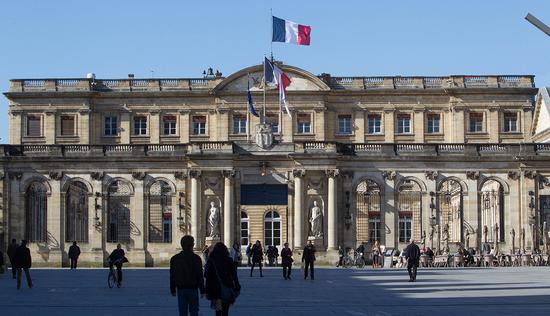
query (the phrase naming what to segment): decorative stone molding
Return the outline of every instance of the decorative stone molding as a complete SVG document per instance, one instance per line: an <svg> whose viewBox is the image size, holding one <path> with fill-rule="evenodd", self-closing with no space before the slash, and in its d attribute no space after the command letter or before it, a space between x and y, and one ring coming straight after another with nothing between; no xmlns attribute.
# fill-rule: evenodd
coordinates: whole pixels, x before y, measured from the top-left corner
<svg viewBox="0 0 550 316"><path fill-rule="evenodd" d="M132 177L137 180L142 181L145 179L146 175L146 173L142 172L132 172Z"/></svg>
<svg viewBox="0 0 550 316"><path fill-rule="evenodd" d="M94 180L101 181L105 176L105 172L93 172L90 174L92 179Z"/></svg>
<svg viewBox="0 0 550 316"><path fill-rule="evenodd" d="M304 177L306 173L306 170L304 169L293 169L293 176L296 177Z"/></svg>
<svg viewBox="0 0 550 316"><path fill-rule="evenodd" d="M382 177L386 180L392 181L396 179L397 173L394 171L383 171L382 173Z"/></svg>
<svg viewBox="0 0 550 316"><path fill-rule="evenodd" d="M467 171L466 174L467 178L471 180L478 180L480 176L480 172L478 171Z"/></svg>
<svg viewBox="0 0 550 316"><path fill-rule="evenodd" d="M180 109L178 112L183 115L190 114L191 111L188 109Z"/></svg>
<svg viewBox="0 0 550 316"><path fill-rule="evenodd" d="M234 178L236 174L236 171L234 169L230 169L228 170L222 170L221 172L223 177L226 178Z"/></svg>
<svg viewBox="0 0 550 316"><path fill-rule="evenodd" d="M188 176L195 179L196 179L200 177L201 175L201 171L197 169L191 169L190 171L189 169Z"/></svg>
<svg viewBox="0 0 550 316"><path fill-rule="evenodd" d="M174 177L179 180L184 180L188 178L188 172L181 171L178 171L174 172Z"/></svg>
<svg viewBox="0 0 550 316"><path fill-rule="evenodd" d="M10 172L8 173L9 179L15 179L20 180L22 179L23 173L21 172Z"/></svg>
<svg viewBox="0 0 550 316"><path fill-rule="evenodd" d="M425 175L426 179L432 180L432 181L437 179L438 175L438 171L430 170L429 171L425 171Z"/></svg>
<svg viewBox="0 0 550 316"><path fill-rule="evenodd" d="M53 172L49 172L49 174L48 174L50 179L55 180L61 180L63 177L63 172L51 171Z"/></svg>
<svg viewBox="0 0 550 316"><path fill-rule="evenodd" d="M534 170L525 170L524 172L524 176L529 179L535 179L537 176L537 172Z"/></svg>
<svg viewBox="0 0 550 316"><path fill-rule="evenodd" d="M518 180L520 177L520 172L516 171L508 171L507 176L508 174L508 179L514 180Z"/></svg>
<svg viewBox="0 0 550 316"><path fill-rule="evenodd" d="M331 169L329 170L325 170L325 172L327 176L327 177L331 178L335 178L340 175L340 173L339 169Z"/></svg>

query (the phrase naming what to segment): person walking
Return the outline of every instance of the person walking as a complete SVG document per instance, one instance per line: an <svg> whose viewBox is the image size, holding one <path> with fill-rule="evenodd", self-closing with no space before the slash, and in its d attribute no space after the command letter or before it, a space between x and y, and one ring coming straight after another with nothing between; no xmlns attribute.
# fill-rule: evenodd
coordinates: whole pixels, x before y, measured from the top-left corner
<svg viewBox="0 0 550 316"><path fill-rule="evenodd" d="M21 244L16 250L14 256L14 264L17 270L17 289L20 289L21 285L21 279L23 270L24 271L28 287L31 288L33 287L32 279L31 278L29 269L31 268L32 264L32 260L31 256L30 251L26 246L28 241L22 240Z"/></svg>
<svg viewBox="0 0 550 316"><path fill-rule="evenodd" d="M205 275L206 283L205 292L207 299L211 301L211 306L215 311L215 316L229 316L229 307L233 304L240 293L241 289L236 270L233 262L229 256L227 247L223 243L219 242L214 245L205 268Z"/></svg>
<svg viewBox="0 0 550 316"><path fill-rule="evenodd" d="M381 252L381 248L378 240L376 240L371 250L373 258L373 265L372 263L373 268L378 268L381 266L380 263L381 262L380 258Z"/></svg>
<svg viewBox="0 0 550 316"><path fill-rule="evenodd" d="M281 262L283 270L283 276L285 280L290 280L291 278L291 271L293 260L292 255L292 251L289 247L289 243L284 243L284 247L281 251Z"/></svg>
<svg viewBox="0 0 550 316"><path fill-rule="evenodd" d="M247 263L248 267L249 266L253 265L251 263L251 256L252 258L251 251L253 246L252 242L251 244L250 242L246 249Z"/></svg>
<svg viewBox="0 0 550 316"><path fill-rule="evenodd" d="M78 258L81 252L79 246L78 246L76 241L73 241L73 242L72 246L69 247L68 256L70 259L71 268L69 269L75 269L77 268L77 264Z"/></svg>
<svg viewBox="0 0 550 316"><path fill-rule="evenodd" d="M407 260L407 269L410 277L409 282L414 282L416 281L417 269L419 265L420 254L420 250L413 239L411 239L409 244L404 251L405 253L405 257Z"/></svg>
<svg viewBox="0 0 550 316"><path fill-rule="evenodd" d="M123 263L128 262L128 260L126 259L124 250L121 248L121 244L119 242L116 249L112 251L112 252L108 258L109 265L110 269L113 269L113 266L116 266L117 274L117 286L120 287L122 280L122 269Z"/></svg>
<svg viewBox="0 0 550 316"><path fill-rule="evenodd" d="M7 251L7 255L10 262L12 273L12 278L15 279L16 279L16 268L14 262L15 252L19 245L17 244L16 239L12 239L12 240L8 247Z"/></svg>
<svg viewBox="0 0 550 316"><path fill-rule="evenodd" d="M179 312L179 316L198 316L199 306L199 291L202 297L205 291L204 286L204 282L201 258L193 252L194 243L194 239L191 235L186 235L181 238L180 244L182 248L181 252L173 256L170 261L170 291L172 296L177 296Z"/></svg>
<svg viewBox="0 0 550 316"><path fill-rule="evenodd" d="M235 241L232 247L230 252L230 256L232 259L234 263L236 269L241 264L242 258L241 247L239 243L240 242Z"/></svg>
<svg viewBox="0 0 550 316"><path fill-rule="evenodd" d="M302 257L302 262L305 263L304 272L304 279L307 279L308 275L308 270L310 269L311 280L314 280L314 268L315 254L316 250L311 240L309 240L307 245L304 248L304 249Z"/></svg>
<svg viewBox="0 0 550 316"><path fill-rule="evenodd" d="M253 271L256 264L258 264L259 269L260 273L260 277L263 277L262 269L263 255L263 249L260 241L258 239L255 244L252 246L251 250L252 264L250 272L250 276L252 277L253 275Z"/></svg>
<svg viewBox="0 0 550 316"><path fill-rule="evenodd" d="M337 266L335 267L339 267L343 265L343 262L345 254L344 250L341 245L340 247L339 245L338 250L339 260Z"/></svg>

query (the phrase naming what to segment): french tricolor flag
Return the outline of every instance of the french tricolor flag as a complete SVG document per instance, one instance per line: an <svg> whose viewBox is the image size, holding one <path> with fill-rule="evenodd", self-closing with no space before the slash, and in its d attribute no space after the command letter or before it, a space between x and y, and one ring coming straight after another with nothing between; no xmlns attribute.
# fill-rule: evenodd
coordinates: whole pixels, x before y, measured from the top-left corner
<svg viewBox="0 0 550 316"><path fill-rule="evenodd" d="M300 45L309 45L310 43L311 26L301 25L291 21L281 19L273 16L273 25L272 42L282 42L295 44Z"/></svg>

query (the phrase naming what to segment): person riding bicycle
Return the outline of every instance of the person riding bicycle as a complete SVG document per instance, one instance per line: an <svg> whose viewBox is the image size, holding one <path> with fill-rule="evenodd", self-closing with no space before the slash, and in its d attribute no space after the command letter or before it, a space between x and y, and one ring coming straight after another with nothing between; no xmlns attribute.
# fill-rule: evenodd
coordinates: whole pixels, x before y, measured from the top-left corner
<svg viewBox="0 0 550 316"><path fill-rule="evenodd" d="M356 250L358 256L360 256L364 263L365 261L366 263L366 261L364 256L365 252L366 249L364 244L362 242L359 247Z"/></svg>
<svg viewBox="0 0 550 316"><path fill-rule="evenodd" d="M117 244L117 248L114 250L112 252L108 258L109 266L110 269L113 269L113 266L116 266L117 274L117 286L120 286L122 281L122 267L123 263L128 262L127 258L125 257L125 253L123 249L121 248L121 244Z"/></svg>

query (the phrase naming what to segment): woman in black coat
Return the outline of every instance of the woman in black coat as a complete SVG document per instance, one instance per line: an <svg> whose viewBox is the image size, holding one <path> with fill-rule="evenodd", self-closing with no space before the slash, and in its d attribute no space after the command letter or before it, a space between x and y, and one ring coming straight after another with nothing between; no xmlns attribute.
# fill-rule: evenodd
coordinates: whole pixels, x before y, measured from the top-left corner
<svg viewBox="0 0 550 316"><path fill-rule="evenodd" d="M206 281L205 292L207 299L211 301L211 306L216 312L215 316L227 316L230 305L234 303L234 299L239 295L241 288L237 274L237 270L229 254L227 247L219 241L213 248L209 255L208 261L205 267L205 277ZM234 296L230 301L222 300L222 289L220 282L225 286L233 290Z"/></svg>
<svg viewBox="0 0 550 316"><path fill-rule="evenodd" d="M263 249L260 241L258 239L255 244L253 246L251 250L252 262L252 266L250 271L250 275L252 278L254 268L256 264L258 264L260 273L260 277L263 277L262 271L263 253Z"/></svg>

